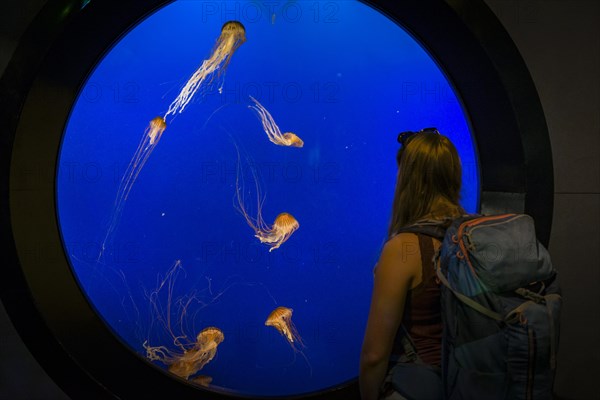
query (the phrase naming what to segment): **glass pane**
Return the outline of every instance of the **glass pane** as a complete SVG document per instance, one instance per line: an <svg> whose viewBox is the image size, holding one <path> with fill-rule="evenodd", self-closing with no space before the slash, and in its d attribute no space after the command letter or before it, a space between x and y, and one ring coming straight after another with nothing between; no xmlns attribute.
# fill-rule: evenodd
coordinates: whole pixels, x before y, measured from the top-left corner
<svg viewBox="0 0 600 400"><path fill-rule="evenodd" d="M99 62L81 90L66 127L60 155L57 190L60 226L73 271L88 299L115 334L135 352L156 366L184 378L212 389L252 395L290 395L322 390L355 378L372 285L372 270L385 240L396 176L397 132L435 126L456 143L464 166L463 204L468 211L477 211L479 188L475 147L459 100L438 65L406 31L380 13L357 1L275 2L240 1L176 1L152 14L123 37ZM189 96L179 94L197 69L196 86L187 86ZM240 32L240 24L222 25L229 20L239 20L246 30ZM235 49L243 32L247 41Z"/></svg>

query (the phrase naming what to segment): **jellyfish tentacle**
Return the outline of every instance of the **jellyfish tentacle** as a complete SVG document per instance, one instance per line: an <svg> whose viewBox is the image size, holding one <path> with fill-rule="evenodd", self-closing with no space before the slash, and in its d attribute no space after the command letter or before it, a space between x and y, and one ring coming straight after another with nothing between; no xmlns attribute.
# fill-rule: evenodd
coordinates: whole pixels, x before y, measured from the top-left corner
<svg viewBox="0 0 600 400"><path fill-rule="evenodd" d="M253 97L249 96L254 103L253 105L249 105L248 108L252 109L256 113L269 140L276 145L291 147L303 147L304 142L299 137L293 133L289 132L282 134L280 129L267 109L257 100Z"/></svg>
<svg viewBox="0 0 600 400"><path fill-rule="evenodd" d="M166 128L166 122L160 117L156 117L149 122L144 132L136 150L120 182L114 204L112 213L106 234L102 243L98 260L101 258L112 235L116 229L124 208L125 203L129 195L133 185L157 144Z"/></svg>
<svg viewBox="0 0 600 400"><path fill-rule="evenodd" d="M258 181L256 179L255 181L257 196L257 202L259 206L256 221L251 217L246 208L244 198L245 184L242 170L241 169L241 159L238 146L234 143L237 154L236 184L234 196L237 203L233 205L242 215L245 219L247 223L254 231L258 231L261 224L260 203L260 198Z"/></svg>
<svg viewBox="0 0 600 400"><path fill-rule="evenodd" d="M252 107L258 114L262 124L263 128L269 139L273 143L279 145L287 145L283 137L279 128L272 117L272 116L257 100L252 98L256 102L256 106Z"/></svg>
<svg viewBox="0 0 600 400"><path fill-rule="evenodd" d="M247 106L257 113L263 127L263 129L272 143L286 145L284 142L285 141L278 126L277 125L269 112L253 97L249 96L252 101L254 101L255 105Z"/></svg>

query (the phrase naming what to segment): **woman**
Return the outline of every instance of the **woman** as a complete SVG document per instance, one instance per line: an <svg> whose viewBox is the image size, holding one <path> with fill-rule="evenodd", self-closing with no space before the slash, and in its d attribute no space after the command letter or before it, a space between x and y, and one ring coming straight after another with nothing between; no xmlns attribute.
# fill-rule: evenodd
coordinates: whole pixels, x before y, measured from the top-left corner
<svg viewBox="0 0 600 400"><path fill-rule="evenodd" d="M383 249L374 274L374 286L368 320L361 355L359 380L362 400L391 399L406 399L403 395L394 390L386 377L393 360L403 353L402 334L397 335L401 325L400 333L408 331L420 361L428 365L439 366L441 357L441 334L442 328L440 314L439 289L431 263L423 263L421 256L427 251L432 252L440 247L440 242L427 236L410 233L398 233L402 228L418 222L434 220L444 223L465 213L458 202L461 185L461 166L457 151L451 142L433 127L417 132L403 132L398 137L401 147L396 155L399 168L390 224L387 241Z"/></svg>

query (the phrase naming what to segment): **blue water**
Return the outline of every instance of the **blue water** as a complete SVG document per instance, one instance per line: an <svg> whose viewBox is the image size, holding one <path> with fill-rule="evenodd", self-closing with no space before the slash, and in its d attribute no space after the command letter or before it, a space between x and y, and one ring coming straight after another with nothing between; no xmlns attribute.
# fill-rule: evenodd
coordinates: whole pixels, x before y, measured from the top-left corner
<svg viewBox="0 0 600 400"><path fill-rule="evenodd" d="M463 204L468 211L478 210L478 179L476 155L468 124L455 93L435 62L406 31L368 6L354 1L290 2L271 7L256 1L202 2L177 0L153 14L130 31L100 60L82 88L67 125L60 154L57 189L59 219L64 241L74 272L90 302L111 329L133 351L144 357L143 342L176 350L164 323L169 317L175 335L185 335L192 340L203 327L216 326L226 336L215 358L198 373L213 377L211 389L254 395L287 395L318 391L357 377L359 354L372 288L372 270L385 239L395 181L396 133L435 126L456 143L464 166ZM224 22L235 18L245 24L247 40L234 55L223 79L196 97L183 113L167 121L169 125L136 181L104 254L99 258L100 247L108 228L119 183L149 120L164 113L190 75L209 55ZM281 248L271 252L259 241L233 204L238 165L244 180L248 210L256 210L253 170L264 196L263 215L269 225L280 212L290 212L301 226ZM270 144L255 114L247 108L251 94L268 109L283 132L292 131L305 141L304 148L289 148ZM293 320L306 346L295 351L274 328L263 326L268 315L277 305L293 308ZM164 287L159 286L177 259L182 265Z"/></svg>

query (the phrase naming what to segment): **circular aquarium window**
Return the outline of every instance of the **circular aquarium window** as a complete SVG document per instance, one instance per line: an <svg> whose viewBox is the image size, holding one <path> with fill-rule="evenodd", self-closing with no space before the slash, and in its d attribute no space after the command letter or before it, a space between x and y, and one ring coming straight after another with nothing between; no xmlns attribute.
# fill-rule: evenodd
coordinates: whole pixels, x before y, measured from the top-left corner
<svg viewBox="0 0 600 400"><path fill-rule="evenodd" d="M168 374L214 391L253 396L289 396L325 390L356 378L360 351L372 285L372 270L386 237L396 175L397 133L435 126L455 143L463 162L463 205L471 213L479 209L478 161L468 121L451 84L435 61L407 31L364 3L350 1L266 3L251 1L192 2L176 0L143 20L116 43L97 64L82 87L69 115L60 151L56 187L59 224L66 253L82 291L109 328L131 350Z"/></svg>

